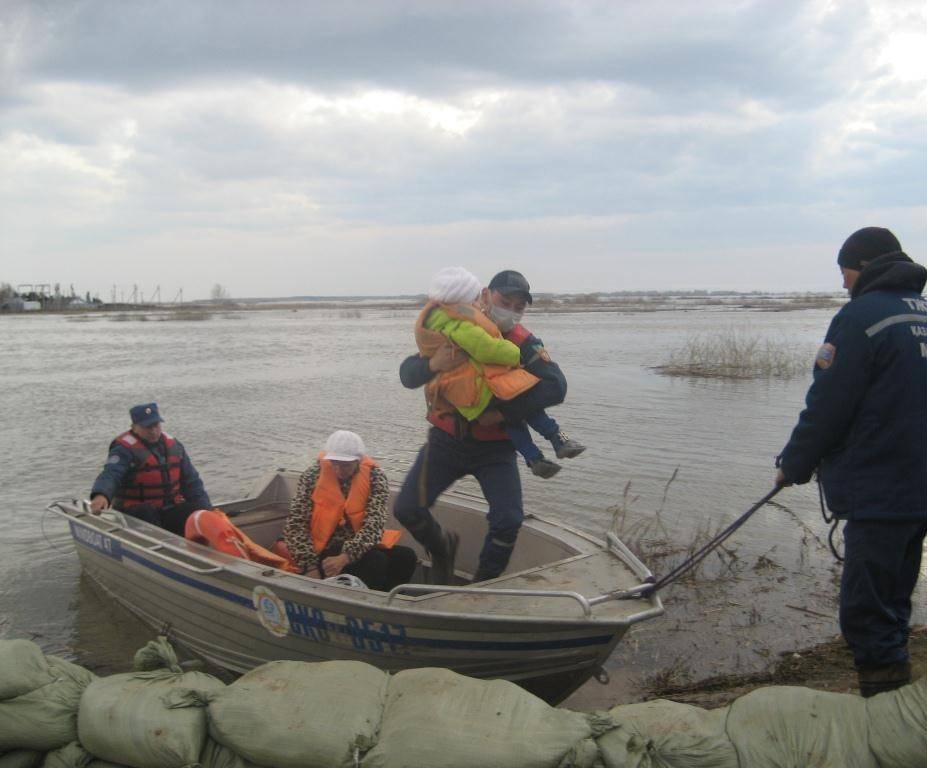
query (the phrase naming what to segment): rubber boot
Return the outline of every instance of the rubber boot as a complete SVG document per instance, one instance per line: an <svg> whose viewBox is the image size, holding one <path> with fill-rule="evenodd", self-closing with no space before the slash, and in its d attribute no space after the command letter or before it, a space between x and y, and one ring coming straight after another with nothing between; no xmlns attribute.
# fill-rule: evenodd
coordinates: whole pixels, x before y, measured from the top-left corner
<svg viewBox="0 0 927 768"><path fill-rule="evenodd" d="M453 584L455 562L459 541L459 535L452 531L445 531L441 530L432 546L428 548L432 560L431 575L431 583L437 585L449 585Z"/></svg>
<svg viewBox="0 0 927 768"><path fill-rule="evenodd" d="M561 431L551 437L550 441L555 450L556 458L573 458L579 455L586 450L586 446L570 438Z"/></svg>
<svg viewBox="0 0 927 768"><path fill-rule="evenodd" d="M479 567L471 579L471 584L475 584L479 582L485 581L495 577L491 576L488 572Z"/></svg>
<svg viewBox="0 0 927 768"><path fill-rule="evenodd" d="M905 661L879 667L867 666L858 667L858 674L860 694L863 698L869 698L878 694L897 689L911 682L911 669L909 661Z"/></svg>

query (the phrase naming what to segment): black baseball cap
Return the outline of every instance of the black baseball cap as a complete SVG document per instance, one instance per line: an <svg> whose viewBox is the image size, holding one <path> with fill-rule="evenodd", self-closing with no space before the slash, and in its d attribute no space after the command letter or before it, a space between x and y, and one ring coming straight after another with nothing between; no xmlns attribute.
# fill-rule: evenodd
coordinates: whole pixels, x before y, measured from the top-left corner
<svg viewBox="0 0 927 768"><path fill-rule="evenodd" d="M497 291L504 295L516 293L523 293L528 304L534 303L530 290L530 285L524 276L519 272L512 270L503 270L495 275L489 283L488 288L492 291Z"/></svg>

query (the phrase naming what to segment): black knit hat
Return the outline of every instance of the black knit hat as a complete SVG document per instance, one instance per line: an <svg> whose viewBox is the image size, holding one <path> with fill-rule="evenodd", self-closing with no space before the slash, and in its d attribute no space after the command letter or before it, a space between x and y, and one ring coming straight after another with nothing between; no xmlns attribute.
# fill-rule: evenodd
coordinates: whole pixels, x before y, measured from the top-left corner
<svg viewBox="0 0 927 768"><path fill-rule="evenodd" d="M902 251L901 245L893 233L887 229L879 227L866 227L855 232L845 241L838 254L838 265L845 268L856 270L862 270L864 266L879 256L889 253Z"/></svg>

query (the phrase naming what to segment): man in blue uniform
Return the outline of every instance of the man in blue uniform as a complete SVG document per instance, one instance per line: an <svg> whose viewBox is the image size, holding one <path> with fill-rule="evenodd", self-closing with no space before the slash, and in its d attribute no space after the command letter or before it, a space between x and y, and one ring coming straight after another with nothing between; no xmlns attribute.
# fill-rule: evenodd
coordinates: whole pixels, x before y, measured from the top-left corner
<svg viewBox="0 0 927 768"><path fill-rule="evenodd" d="M869 226L850 235L837 256L851 300L835 315L815 361L814 380L806 397L806 406L779 460L777 483L807 483L816 469L830 511L844 521L845 560L840 593L840 628L854 655L862 696L870 696L905 685L911 677L907 648L912 593L919 574L923 542L927 528L927 302L920 296L927 279L927 270L904 254L896 237L887 229Z"/></svg>
<svg viewBox="0 0 927 768"><path fill-rule="evenodd" d="M431 424L427 441L421 449L395 501L394 515L431 554L433 562L432 582L439 584L452 582L458 535L443 530L429 509L440 494L457 480L469 474L477 479L489 506L488 518L489 528L482 548L474 581L496 578L506 569L523 519L522 490L514 448L500 424L502 414L488 411L475 422L468 422L455 411L451 413L429 412L426 417ZM520 324L522 314L532 299L528 282L521 273L505 270L496 275L482 294L483 309L508 339L520 347L522 365L542 381L507 406L505 417L514 420L524 419L528 414L562 402L566 393L566 380L557 364L552 362L541 341ZM400 379L407 388L421 387L440 371L452 369L466 360L466 355L449 346L430 358L412 354L400 366Z"/></svg>
<svg viewBox="0 0 927 768"><path fill-rule="evenodd" d="M156 402L131 407L130 412L132 423L130 430L116 437L110 445L108 458L91 491L91 511L96 514L109 506L183 536L186 518L195 510L212 508L203 483L182 444L161 430L162 420Z"/></svg>

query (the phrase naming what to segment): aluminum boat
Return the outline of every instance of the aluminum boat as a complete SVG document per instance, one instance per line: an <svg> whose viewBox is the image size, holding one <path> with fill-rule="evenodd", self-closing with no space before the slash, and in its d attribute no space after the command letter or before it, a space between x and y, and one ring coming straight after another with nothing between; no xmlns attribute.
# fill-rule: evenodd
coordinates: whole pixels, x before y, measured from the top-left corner
<svg viewBox="0 0 927 768"><path fill-rule="evenodd" d="M612 532L600 539L555 520L528 513L506 573L493 580L470 585L486 530L486 503L465 493L450 491L432 509L443 525L461 535L454 586L429 585L429 555L406 533L400 542L415 549L421 562L412 583L384 592L312 579L229 556L118 512L90 513L87 501L58 501L48 508L67 520L84 572L106 593L156 631L220 668L240 673L271 660L359 660L389 671L420 667L444 667L477 678L508 678L551 703L558 703L600 670L631 625L664 613L658 594L627 599L627 594L652 575ZM262 477L247 498L219 505L250 538L268 548L280 536L300 472L281 469Z"/></svg>

